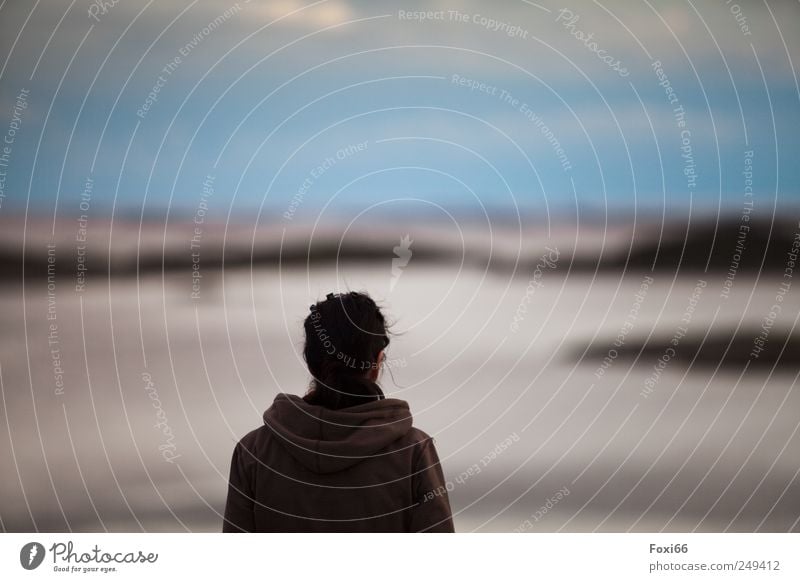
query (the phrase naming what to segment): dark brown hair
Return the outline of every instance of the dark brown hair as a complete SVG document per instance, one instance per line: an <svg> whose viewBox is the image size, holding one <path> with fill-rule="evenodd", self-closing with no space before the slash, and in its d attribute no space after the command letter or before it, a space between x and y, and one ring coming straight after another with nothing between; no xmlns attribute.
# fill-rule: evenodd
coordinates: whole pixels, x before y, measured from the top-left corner
<svg viewBox="0 0 800 582"><path fill-rule="evenodd" d="M336 409L357 405L384 398L383 392L377 384L369 379L368 374L379 365L378 356L389 344L388 330L384 316L372 298L365 293L350 292L342 294L328 294L325 300L312 305L304 323L305 337L304 357L313 379L305 400L310 403Z"/></svg>

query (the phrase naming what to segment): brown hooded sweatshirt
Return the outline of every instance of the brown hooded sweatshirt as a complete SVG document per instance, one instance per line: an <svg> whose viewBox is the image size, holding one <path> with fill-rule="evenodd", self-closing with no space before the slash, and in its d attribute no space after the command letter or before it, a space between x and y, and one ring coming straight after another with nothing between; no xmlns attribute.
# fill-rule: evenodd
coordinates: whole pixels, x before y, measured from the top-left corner
<svg viewBox="0 0 800 582"><path fill-rule="evenodd" d="M450 532L454 530L445 481L432 438L422 431L412 427L412 418L406 401L390 398L335 410L309 404L299 396L279 394L272 405L263 415L264 425L243 437L233 451L223 532Z"/></svg>

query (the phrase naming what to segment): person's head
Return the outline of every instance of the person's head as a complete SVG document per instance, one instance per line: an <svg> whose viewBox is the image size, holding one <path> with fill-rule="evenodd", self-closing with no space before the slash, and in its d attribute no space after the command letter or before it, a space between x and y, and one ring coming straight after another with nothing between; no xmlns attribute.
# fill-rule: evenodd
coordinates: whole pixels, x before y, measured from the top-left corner
<svg viewBox="0 0 800 582"><path fill-rule="evenodd" d="M306 400L311 403L335 409L356 405L383 398L383 393L376 383L389 339L385 318L374 301L366 293L350 292L342 294L328 294L325 300L312 305L304 323L305 337L304 357L313 379Z"/></svg>

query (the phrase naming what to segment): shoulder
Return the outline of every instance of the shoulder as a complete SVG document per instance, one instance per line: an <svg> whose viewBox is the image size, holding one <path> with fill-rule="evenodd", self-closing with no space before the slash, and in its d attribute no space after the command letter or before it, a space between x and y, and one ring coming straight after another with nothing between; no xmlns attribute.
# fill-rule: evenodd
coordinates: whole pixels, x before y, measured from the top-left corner
<svg viewBox="0 0 800 582"><path fill-rule="evenodd" d="M428 434L424 431L416 427L412 427L407 433L405 438L411 443L421 445L425 445L433 442L433 438Z"/></svg>
<svg viewBox="0 0 800 582"><path fill-rule="evenodd" d="M270 438L270 430L265 425L252 430L246 434L237 442L234 453L239 455L241 461L247 463L254 460L254 457L257 457L259 452L265 448Z"/></svg>
<svg viewBox="0 0 800 582"><path fill-rule="evenodd" d="M406 444L412 451L413 466L423 465L427 467L438 462L438 456L434 442L434 438L424 431L415 427L410 429L405 438L407 439Z"/></svg>

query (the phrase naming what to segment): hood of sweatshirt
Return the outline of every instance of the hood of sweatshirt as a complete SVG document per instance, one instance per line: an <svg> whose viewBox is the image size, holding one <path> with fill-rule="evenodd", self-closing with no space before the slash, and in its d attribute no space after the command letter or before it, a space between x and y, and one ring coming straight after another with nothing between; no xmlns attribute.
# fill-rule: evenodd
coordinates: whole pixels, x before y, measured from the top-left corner
<svg viewBox="0 0 800 582"><path fill-rule="evenodd" d="M398 399L388 398L337 410L309 404L299 396L287 394L279 394L270 408L265 411L263 418L266 426L273 431L277 441L303 466L316 473L334 473L348 468L367 458L373 457L392 443L407 434L412 426L412 417L407 402Z"/></svg>

